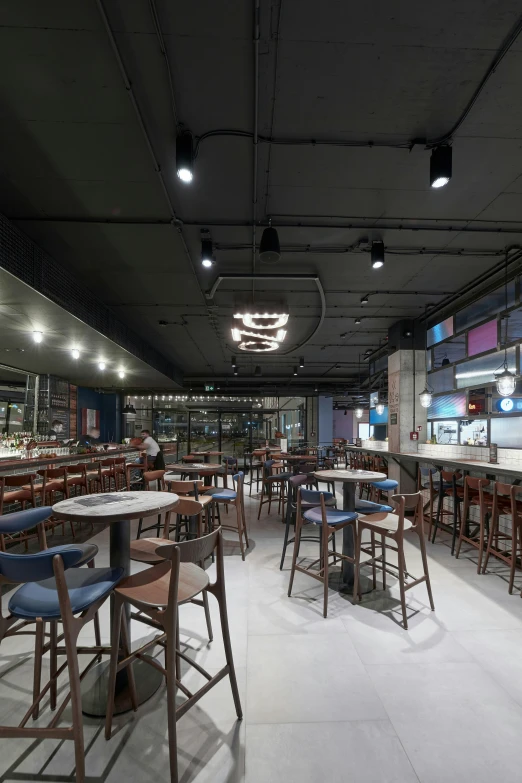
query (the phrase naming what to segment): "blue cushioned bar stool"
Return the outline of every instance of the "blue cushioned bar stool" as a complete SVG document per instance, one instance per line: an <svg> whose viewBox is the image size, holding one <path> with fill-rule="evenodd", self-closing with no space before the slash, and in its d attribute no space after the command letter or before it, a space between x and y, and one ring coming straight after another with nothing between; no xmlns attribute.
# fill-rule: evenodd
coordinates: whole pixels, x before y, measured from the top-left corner
<svg viewBox="0 0 522 783"><path fill-rule="evenodd" d="M234 489L224 488L212 495L212 502L216 504L216 509L218 512L218 504L223 503L227 509L228 505L234 506L236 510L236 517L237 525L235 526L224 524L220 521L221 529L233 531L238 533L240 548L243 561L245 558L245 547L249 547L244 508L244 473L241 471L233 476L233 481Z"/></svg>
<svg viewBox="0 0 522 783"><path fill-rule="evenodd" d="M385 504L362 499L363 498L355 499L355 511L359 514L368 514L389 512L393 511L392 506Z"/></svg>
<svg viewBox="0 0 522 783"><path fill-rule="evenodd" d="M310 489L313 485L317 490L317 480L309 474L298 474L293 476L288 480L287 495L287 501L285 517L285 531L283 547L280 565L280 571L283 567L287 548L289 544L293 543L294 539L289 539L290 527L295 524L297 509L297 494L299 487L306 486ZM330 492L324 492L325 504L330 507L336 507L336 500L334 494ZM302 536L300 541L312 541L317 542L317 536L311 537L306 537ZM312 507L314 506L301 502L301 509ZM334 550L335 548L335 535L334 537Z"/></svg>
<svg viewBox="0 0 522 783"><path fill-rule="evenodd" d="M293 557L288 590L288 595L291 595L295 572L305 573L323 583L323 617L327 617L328 599L329 560L333 556L333 565L339 560L355 563L354 558L329 549L330 538L338 530L351 526L354 539L356 541L356 527L357 513L327 508L326 501L332 498L330 493L299 488L297 499L297 510ZM321 549L320 556L307 566L297 563L301 540L302 528L305 523L321 526ZM304 503L314 507L303 510Z"/></svg>
<svg viewBox="0 0 522 783"><path fill-rule="evenodd" d="M9 599L9 614L0 618L0 641L7 635L23 634L26 623L36 623L35 665L33 689L33 702L18 726L0 726L0 738L24 738L73 740L75 749L76 783L85 783L84 744L80 684L81 677L99 658L100 654L110 652L110 648L94 647L76 647L80 630L91 620L122 577L123 568L81 569L77 567L85 556L82 548L72 545L54 547L35 554L16 554L0 552L0 584L23 584ZM58 676L68 671L70 691L46 727L27 726L30 718L37 719L41 701L49 690L51 710L56 709L56 689ZM41 689L42 656L47 649L51 652L50 681ZM45 644L45 626L49 622L54 628L59 621L63 626L63 635L52 637L50 646ZM58 723L70 700L72 711L72 726L59 727ZM80 676L77 653L95 654ZM66 655L66 661L58 668L57 661L59 655ZM124 649L128 651L129 639L123 638Z"/></svg>
<svg viewBox="0 0 522 783"><path fill-rule="evenodd" d="M385 501L388 500L388 493L397 490L398 486L398 481L387 478L383 480L374 482L370 482L370 495L368 499L374 502L380 502L384 499Z"/></svg>

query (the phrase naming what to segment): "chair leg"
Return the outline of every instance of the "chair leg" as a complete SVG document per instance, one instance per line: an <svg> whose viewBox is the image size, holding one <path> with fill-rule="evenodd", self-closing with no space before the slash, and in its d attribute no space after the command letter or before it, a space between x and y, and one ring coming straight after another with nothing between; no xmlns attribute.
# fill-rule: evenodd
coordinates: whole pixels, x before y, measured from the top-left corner
<svg viewBox="0 0 522 783"><path fill-rule="evenodd" d="M138 540L141 536L143 523L143 518L140 518L138 524L137 536L136 537Z"/></svg>
<svg viewBox="0 0 522 783"><path fill-rule="evenodd" d="M112 720L114 708L115 691L118 661L120 636L121 630L123 603L117 594L114 594L114 599L111 642L111 649L109 669L109 675L107 695L107 703L105 727L105 740L110 739L112 730Z"/></svg>
<svg viewBox="0 0 522 783"><path fill-rule="evenodd" d="M385 537L383 534L381 537L382 560L382 564L383 568L382 571L383 575L382 579L383 585L383 590L387 589L386 588L386 542Z"/></svg>
<svg viewBox="0 0 522 783"><path fill-rule="evenodd" d="M371 538L372 564L372 582L373 590L376 590L377 584L376 564L375 561L376 554L375 533L371 530Z"/></svg>
<svg viewBox="0 0 522 783"><path fill-rule="evenodd" d="M482 574L486 573L493 544L496 538L498 530L498 514L492 514L490 522L490 533L488 537L487 545L482 570ZM516 554L516 548L513 549L513 535L515 532L515 548L516 546L516 527L512 527L512 552Z"/></svg>
<svg viewBox="0 0 522 783"><path fill-rule="evenodd" d="M45 624L41 618L36 618L35 648L34 672L33 681L33 702L37 701L41 688L41 679L43 656L43 650L45 634ZM39 713L39 704L37 704L33 710L32 715L33 720L37 720Z"/></svg>
<svg viewBox="0 0 522 783"><path fill-rule="evenodd" d="M235 668L230 637L227 606L226 599L226 595L224 590L218 590L215 594L218 603L226 661L229 668L229 676L237 718L241 720L243 716L236 676Z"/></svg>
<svg viewBox="0 0 522 783"><path fill-rule="evenodd" d="M359 586L360 576L360 559L362 535L362 526L359 525L358 530L354 525L354 535L356 540L355 545L354 581L353 596L353 603L360 599L361 595Z"/></svg>
<svg viewBox="0 0 522 783"><path fill-rule="evenodd" d="M292 587L295 574L295 570L298 553L300 544L301 530L301 520L299 520L296 513L296 519L294 539L294 548L292 558L292 562L289 581L288 594L289 598L291 595Z"/></svg>
<svg viewBox="0 0 522 783"><path fill-rule="evenodd" d="M129 686L129 693L133 710L137 712L138 706L138 700L135 680L133 668L133 662L131 661L126 668ZM121 622L121 632L123 653L126 658L131 654L131 642L129 636L129 630L126 621ZM122 611L121 617L123 617L123 613Z"/></svg>
<svg viewBox="0 0 522 783"><path fill-rule="evenodd" d="M235 502L236 510L236 515L238 531L239 542L241 551L242 560L245 561L245 551L243 539L242 520L241 509L237 498Z"/></svg>
<svg viewBox="0 0 522 783"><path fill-rule="evenodd" d="M428 595L430 603L431 610L435 611L432 591L430 578L429 574L427 557L426 550L426 544L423 531L421 529L418 533L420 541L420 548L423 566L424 575L426 576L426 583Z"/></svg>
<svg viewBox="0 0 522 783"><path fill-rule="evenodd" d="M165 651L165 666L167 673L167 708L169 747L170 769L170 779L171 783L178 783L177 742L176 709L176 698L177 684L175 675L177 654L175 645L176 629L172 628L170 633L167 633L167 641ZM174 622L177 625L176 619Z"/></svg>
<svg viewBox="0 0 522 783"><path fill-rule="evenodd" d="M322 537L323 545L322 549L323 559L323 617L327 618L328 602L328 591L329 571L328 536L329 530L327 526L323 524L324 531L322 531Z"/></svg>
<svg viewBox="0 0 522 783"><path fill-rule="evenodd" d="M258 518L257 518L259 521L260 517L261 511L264 500L264 494L265 486L263 481L262 488L260 502L259 501Z"/></svg>
<svg viewBox="0 0 522 783"><path fill-rule="evenodd" d="M520 526L515 520L512 520L511 562L510 563L510 574L508 590L509 594L511 595L513 591L514 581L517 559L518 547L518 538Z"/></svg>
<svg viewBox="0 0 522 783"><path fill-rule="evenodd" d="M405 589L405 574L403 544L402 542L398 542L398 549L399 547L398 558L399 584L403 620L403 624L406 631L408 628L408 623L406 610Z"/></svg>
<svg viewBox="0 0 522 783"><path fill-rule="evenodd" d="M71 698L71 703L72 723L75 753L76 777L76 783L85 783L85 757L83 727L80 681L80 677L78 661L78 656L76 648L78 635L68 628L66 623L64 623L65 646L66 650Z"/></svg>
<svg viewBox="0 0 522 783"><path fill-rule="evenodd" d="M57 638L58 634L57 623L56 621L50 621L50 677L51 681L50 690L50 709L55 711L57 703L57 683L56 674L58 669L57 652Z"/></svg>

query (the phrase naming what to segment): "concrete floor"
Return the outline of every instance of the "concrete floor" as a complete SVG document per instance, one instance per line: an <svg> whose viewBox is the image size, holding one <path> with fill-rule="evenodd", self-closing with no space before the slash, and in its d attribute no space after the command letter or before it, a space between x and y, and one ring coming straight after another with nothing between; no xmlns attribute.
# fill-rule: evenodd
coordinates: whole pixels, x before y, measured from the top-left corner
<svg viewBox="0 0 522 783"><path fill-rule="evenodd" d="M398 593L393 578L387 591L365 596L359 605L331 590L328 620L322 618L321 586L304 575L296 575L293 598L286 597L291 548L282 573L279 569L283 528L275 514L256 522L257 504L247 498L246 510L252 547L244 563L228 532L226 578L232 640L245 718L237 723L228 680L224 680L178 722L180 780L184 783L316 783L320 780L353 780L359 783L469 783L490 783L492 777L510 782L521 779L519 744L522 726L522 598L508 595L505 579L493 574L478 576L472 559L452 559L445 538L428 548L436 612L429 611L425 588L421 585L408 593L410 631L401 629ZM106 743L100 721L84 718L88 783L162 783L169 780L165 697L163 688L137 712L115 718L113 739ZM1 740L0 782L74 781L72 742ZM0 651L0 722L13 724L29 705L32 676L31 638L3 641ZM202 609L193 605L181 609L182 645L189 654L212 672L224 663L218 616L211 596L216 641L208 645ZM100 549L97 565L108 564L108 529L93 535ZM412 543L406 552L409 571L420 575L420 558ZM189 686L201 683L200 676L186 670L182 680ZM102 617L103 633L108 641L108 603ZM135 643L145 632L136 623L132 628ZM503 575L506 570L493 563L491 568ZM93 640L92 626L82 636ZM58 533L49 544L62 542ZM38 722L46 722L47 709Z"/></svg>

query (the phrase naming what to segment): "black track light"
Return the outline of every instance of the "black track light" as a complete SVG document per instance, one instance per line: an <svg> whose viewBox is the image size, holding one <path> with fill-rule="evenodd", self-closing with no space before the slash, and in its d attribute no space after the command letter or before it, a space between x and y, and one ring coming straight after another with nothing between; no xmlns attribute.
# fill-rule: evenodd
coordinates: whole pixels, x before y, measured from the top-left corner
<svg viewBox="0 0 522 783"><path fill-rule="evenodd" d="M304 368L304 358L302 355L299 359L299 366L300 368Z"/></svg>
<svg viewBox="0 0 522 783"><path fill-rule="evenodd" d="M442 360L441 365L442 366L446 366L450 364L450 361L446 354L445 354Z"/></svg>
<svg viewBox="0 0 522 783"><path fill-rule="evenodd" d="M385 259L384 244L381 240L377 241L373 241L371 247L371 264L373 269L381 268L384 264Z"/></svg>
<svg viewBox="0 0 522 783"><path fill-rule="evenodd" d="M439 188L444 186L450 181L452 174L452 148L449 146L441 146L433 149L431 154L430 163L430 184L432 188Z"/></svg>
<svg viewBox="0 0 522 783"><path fill-rule="evenodd" d="M260 377L262 375L261 366L257 365L255 368L254 372L254 376Z"/></svg>
<svg viewBox="0 0 522 783"><path fill-rule="evenodd" d="M369 300L369 296L367 294L360 299L360 303L361 305L365 305L368 304Z"/></svg>
<svg viewBox="0 0 522 783"><path fill-rule="evenodd" d="M346 339L347 335L347 333L342 333L340 336L341 339Z"/></svg>
<svg viewBox="0 0 522 783"><path fill-rule="evenodd" d="M357 325L361 323L361 319L360 317L356 317L354 323Z"/></svg>
<svg viewBox="0 0 522 783"><path fill-rule="evenodd" d="M176 137L176 161L177 175L181 181L187 184L191 182L193 178L193 163L194 159L193 150L193 139L191 132L184 132Z"/></svg>
<svg viewBox="0 0 522 783"><path fill-rule="evenodd" d="M293 375L296 376L298 375L298 370L297 366L294 366L293 371Z"/></svg>
<svg viewBox="0 0 522 783"><path fill-rule="evenodd" d="M231 362L232 368L236 368L237 365L235 357L232 357Z"/></svg>
<svg viewBox="0 0 522 783"><path fill-rule="evenodd" d="M206 239L201 241L201 262L203 267L208 268L212 267L214 262L213 257L213 248L212 241Z"/></svg>
<svg viewBox="0 0 522 783"><path fill-rule="evenodd" d="M345 417L347 415L347 411L345 408L344 413Z"/></svg>
<svg viewBox="0 0 522 783"><path fill-rule="evenodd" d="M236 364L233 368L233 372L234 376L237 376L238 374L239 369L237 365Z"/></svg>
<svg viewBox="0 0 522 783"><path fill-rule="evenodd" d="M276 229L271 226L271 220L268 227L264 229L259 248L259 257L261 261L268 263L274 263L279 261L281 255L279 237Z"/></svg>

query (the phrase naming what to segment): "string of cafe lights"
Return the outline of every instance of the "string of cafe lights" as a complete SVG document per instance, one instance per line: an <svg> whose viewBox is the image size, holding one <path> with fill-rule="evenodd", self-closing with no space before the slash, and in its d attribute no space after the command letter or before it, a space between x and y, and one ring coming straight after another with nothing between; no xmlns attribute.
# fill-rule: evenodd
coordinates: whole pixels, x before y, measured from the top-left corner
<svg viewBox="0 0 522 783"><path fill-rule="evenodd" d="M40 330L33 330L32 335L33 339L36 344L42 344L44 337L44 333ZM72 358L76 361L80 359L82 351L79 347L75 345L70 350ZM107 363L101 356L97 361L97 366L99 370L103 372L107 369ZM126 370L121 366L117 371L119 379L124 379L126 375Z"/></svg>

